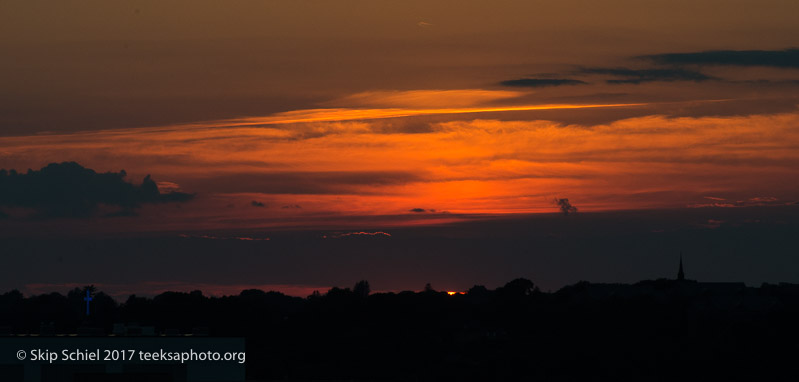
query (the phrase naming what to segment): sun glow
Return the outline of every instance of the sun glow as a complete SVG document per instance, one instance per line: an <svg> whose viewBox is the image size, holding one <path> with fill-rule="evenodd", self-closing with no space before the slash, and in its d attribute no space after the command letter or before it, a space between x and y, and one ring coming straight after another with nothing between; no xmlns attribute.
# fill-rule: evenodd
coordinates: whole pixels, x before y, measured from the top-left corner
<svg viewBox="0 0 799 382"><path fill-rule="evenodd" d="M292 112L274 116L166 127L0 138L0 158L7 168L39 168L51 162L69 159L100 171L126 170L133 181L150 173L164 188L199 193L194 202L204 207L171 211L189 224L217 227L324 224L355 221L355 216L384 216L380 222L396 225L428 224L457 221L464 215L557 212L552 199L567 197L581 211L683 207L702 202L707 194L738 200L771 196L779 202L791 201L792 186L780 180L798 178L799 113L738 117L672 118L649 116L590 126L560 124L547 121L507 121L460 118L446 121L429 121L417 116L388 121L379 118L435 112L473 112L493 110L528 110L532 107L513 108L324 110ZM567 108L613 106L617 105L560 105ZM163 209L141 210L159 217Z"/></svg>

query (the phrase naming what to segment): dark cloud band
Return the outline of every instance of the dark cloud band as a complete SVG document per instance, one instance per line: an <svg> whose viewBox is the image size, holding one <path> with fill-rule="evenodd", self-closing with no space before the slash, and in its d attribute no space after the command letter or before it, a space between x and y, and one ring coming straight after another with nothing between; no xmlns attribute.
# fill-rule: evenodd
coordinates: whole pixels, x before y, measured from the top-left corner
<svg viewBox="0 0 799 382"><path fill-rule="evenodd" d="M582 73L589 74L609 75L617 78L606 80L607 83L614 84L636 84L659 81L667 82L678 81L690 81L699 82L714 79L714 78L697 71L684 69L640 69L618 68L586 68L581 70Z"/></svg>
<svg viewBox="0 0 799 382"><path fill-rule="evenodd" d="M641 56L640 58L647 59L659 64L674 65L713 65L736 66L762 66L782 68L799 68L799 49L787 49L783 50L722 50L686 53L670 53L654 55Z"/></svg>
<svg viewBox="0 0 799 382"><path fill-rule="evenodd" d="M419 181L424 178L418 173L395 171L331 171L321 172L303 171L293 172L281 171L283 172L257 173L220 174L215 176L182 180L181 184L193 189L201 189L210 192L230 193L253 192L268 194L346 194L354 192L359 186L383 186L401 184Z"/></svg>
<svg viewBox="0 0 799 382"><path fill-rule="evenodd" d="M96 214L100 205L114 206L121 210L109 213L113 216L124 216L132 214L131 210L143 203L183 202L191 199L193 195L180 192L161 194L155 182L148 175L139 186L125 181L126 171L99 173L73 162L52 163L38 171L29 170L25 173L18 173L14 170L0 170L0 207L23 208L34 209L41 217L66 217L89 216Z"/></svg>

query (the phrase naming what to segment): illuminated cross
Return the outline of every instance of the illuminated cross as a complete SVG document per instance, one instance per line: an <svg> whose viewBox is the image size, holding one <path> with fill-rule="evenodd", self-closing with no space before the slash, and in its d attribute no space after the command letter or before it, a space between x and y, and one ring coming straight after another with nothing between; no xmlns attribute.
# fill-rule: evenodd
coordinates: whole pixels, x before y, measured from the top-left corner
<svg viewBox="0 0 799 382"><path fill-rule="evenodd" d="M88 316L90 313L89 307L90 303L93 299L90 295L91 291L87 289L86 292L86 296L84 299L85 302L86 300L86 315Z"/></svg>

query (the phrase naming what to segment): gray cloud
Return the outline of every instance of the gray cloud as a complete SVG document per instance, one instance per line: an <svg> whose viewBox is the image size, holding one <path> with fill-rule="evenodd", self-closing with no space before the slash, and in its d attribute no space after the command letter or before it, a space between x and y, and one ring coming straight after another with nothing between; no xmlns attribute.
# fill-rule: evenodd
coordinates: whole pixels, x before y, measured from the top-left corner
<svg viewBox="0 0 799 382"><path fill-rule="evenodd" d="M553 203L557 205L562 213L565 215L573 214L577 212L577 208L570 203L568 198L554 198Z"/></svg>
<svg viewBox="0 0 799 382"><path fill-rule="evenodd" d="M712 65L735 66L764 66L782 68L799 68L799 49L786 49L782 50L721 50L685 53L668 53L662 54L641 56L640 58L647 59L659 64L672 65Z"/></svg>
<svg viewBox="0 0 799 382"><path fill-rule="evenodd" d="M14 170L0 170L0 207L18 207L32 209L41 217L72 217L97 215L100 204L115 207L119 210L109 212L107 216L128 216L133 214L132 210L143 203L183 202L192 199L194 195L181 192L160 193L156 184L148 174L139 186L125 181L126 171L99 173L73 162L52 163L38 171L28 169L27 173L18 173Z"/></svg>
<svg viewBox="0 0 799 382"><path fill-rule="evenodd" d="M636 84L659 81L665 82L682 81L690 81L699 82L714 79L714 77L709 76L697 71L677 68L671 69L640 69L618 68L585 68L580 71L586 74L593 74L608 75L616 78L605 80L610 84Z"/></svg>

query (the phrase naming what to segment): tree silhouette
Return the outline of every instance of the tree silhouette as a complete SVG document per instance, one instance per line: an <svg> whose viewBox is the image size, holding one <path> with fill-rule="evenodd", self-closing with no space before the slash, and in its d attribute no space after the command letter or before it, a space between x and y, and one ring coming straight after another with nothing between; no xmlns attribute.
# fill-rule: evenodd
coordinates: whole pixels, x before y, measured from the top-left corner
<svg viewBox="0 0 799 382"><path fill-rule="evenodd" d="M532 281L524 278L518 278L509 282L504 286L498 290L501 294L509 296L529 296L539 291Z"/></svg>
<svg viewBox="0 0 799 382"><path fill-rule="evenodd" d="M377 380L512 380L529 380L546 375L548 380L751 380L788 381L799 336L799 285L786 284L751 287L726 283L679 282L667 279L644 281L630 285L581 282L553 292L540 292L533 282L520 277L494 290L474 285L465 296L448 296L427 285L424 292L370 293L368 282L361 280L351 289L332 288L326 294L307 299L253 289L229 296L207 296L199 292L166 292L154 297L132 297L118 305L100 290L94 290L91 315L86 318L84 296L89 287L72 289L66 296L58 293L24 296L17 290L0 295L0 335L37 333L45 335L79 333L80 329L95 328L111 333L114 323L154 326L155 333L202 333L204 327L210 336L247 337L247 360L255 360L247 368L247 380Z"/></svg>
<svg viewBox="0 0 799 382"><path fill-rule="evenodd" d="M360 280L362 281L357 282L354 287L353 289L353 293L358 297L364 298L368 296L371 292L369 283L365 280Z"/></svg>

